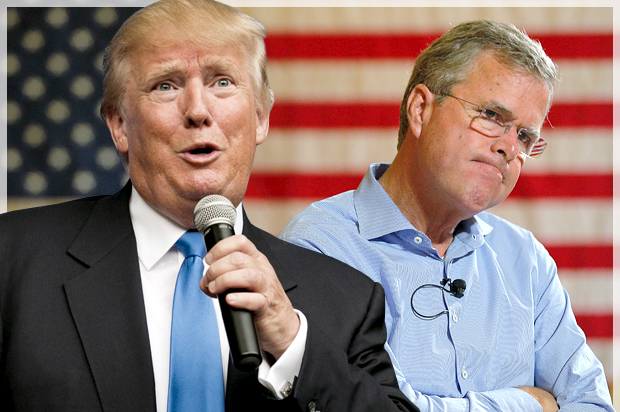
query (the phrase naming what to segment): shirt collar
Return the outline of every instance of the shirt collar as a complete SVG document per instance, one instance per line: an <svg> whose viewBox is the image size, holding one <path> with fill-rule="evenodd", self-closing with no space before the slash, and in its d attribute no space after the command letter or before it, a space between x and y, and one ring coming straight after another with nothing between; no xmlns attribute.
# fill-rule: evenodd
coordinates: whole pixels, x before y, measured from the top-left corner
<svg viewBox="0 0 620 412"><path fill-rule="evenodd" d="M489 224L481 219L478 215L465 220L460 223L458 227L458 232L454 237L473 250L483 245L485 241L484 237L492 231L493 227Z"/></svg>
<svg viewBox="0 0 620 412"><path fill-rule="evenodd" d="M187 230L176 223L158 212L143 199L133 186L129 204L131 219L136 239L138 257L148 271L173 247L176 242ZM235 234L240 234L243 230L243 219L242 204L240 203L236 209L237 217L234 227Z"/></svg>
<svg viewBox="0 0 620 412"><path fill-rule="evenodd" d="M380 184L378 180L390 165L385 163L373 163L369 168L362 181L353 196L355 208L358 218L360 234L367 239L374 239L403 230L416 230L398 208Z"/></svg>
<svg viewBox="0 0 620 412"><path fill-rule="evenodd" d="M388 234L404 230L413 230L417 233L421 233L409 222L382 187L378 180L391 164L383 163L373 163L369 168L353 196L355 208L358 218L360 234L369 240L379 238ZM484 241L484 236L491 232L492 226L475 216L460 223L460 232L456 235L462 242L473 248L479 247Z"/></svg>

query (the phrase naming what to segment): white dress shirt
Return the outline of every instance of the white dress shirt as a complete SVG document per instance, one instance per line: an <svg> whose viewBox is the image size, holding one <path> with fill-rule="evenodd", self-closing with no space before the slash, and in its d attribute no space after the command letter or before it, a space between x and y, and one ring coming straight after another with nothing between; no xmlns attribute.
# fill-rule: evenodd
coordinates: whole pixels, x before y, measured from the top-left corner
<svg viewBox="0 0 620 412"><path fill-rule="evenodd" d="M167 403L169 379L170 335L174 294L177 276L185 257L173 245L187 230L157 212L133 188L129 206L131 219L136 238L142 286L143 291L155 382L157 411L163 412L167 411ZM304 353L307 333L307 322L302 312L296 311L300 319L300 329L293 343L276 363L270 365L263 355L263 361L259 368L259 381L272 392L274 396L281 399L288 395L286 390L298 375ZM216 299L212 299L218 323L222 360L224 384L226 384L228 367L229 347L219 305ZM234 229L237 235L243 232L242 205L237 206L237 218ZM205 263L205 272L208 267Z"/></svg>

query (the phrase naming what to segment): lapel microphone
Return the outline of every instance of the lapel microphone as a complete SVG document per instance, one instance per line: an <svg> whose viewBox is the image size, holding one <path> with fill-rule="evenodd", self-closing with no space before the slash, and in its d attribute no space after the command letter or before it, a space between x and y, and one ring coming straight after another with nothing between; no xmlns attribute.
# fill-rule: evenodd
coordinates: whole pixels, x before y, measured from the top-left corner
<svg viewBox="0 0 620 412"><path fill-rule="evenodd" d="M424 284L415 289L411 296L411 300L410 302L412 310L416 316L424 320L433 320L444 314L449 312L448 310L444 310L434 315L424 315L417 311L414 307L414 296L417 291L423 288L433 287L442 290L442 293L448 292L449 293L457 298L463 298L466 287L466 282L462 279L456 279L452 282L450 278L446 278L441 281L441 286L432 284ZM446 284L448 285L449 289L446 289Z"/></svg>

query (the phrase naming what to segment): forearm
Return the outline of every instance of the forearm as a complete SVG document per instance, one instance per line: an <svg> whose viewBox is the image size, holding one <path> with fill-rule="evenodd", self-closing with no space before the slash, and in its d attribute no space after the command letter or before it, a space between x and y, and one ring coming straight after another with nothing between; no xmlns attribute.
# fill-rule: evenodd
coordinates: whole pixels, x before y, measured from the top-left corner
<svg viewBox="0 0 620 412"><path fill-rule="evenodd" d="M464 397L457 398L443 397L433 395L429 395L413 390L409 384L405 382L401 384L401 388L410 400L423 412L505 412L509 411L528 412L542 412L541 406L532 396L521 390L515 388L511 388L481 392L467 392Z"/></svg>
<svg viewBox="0 0 620 412"><path fill-rule="evenodd" d="M555 412L559 410L559 407L555 398L551 393L541 388L533 387L529 387L520 387L516 388L525 392L530 395L541 405L543 412Z"/></svg>

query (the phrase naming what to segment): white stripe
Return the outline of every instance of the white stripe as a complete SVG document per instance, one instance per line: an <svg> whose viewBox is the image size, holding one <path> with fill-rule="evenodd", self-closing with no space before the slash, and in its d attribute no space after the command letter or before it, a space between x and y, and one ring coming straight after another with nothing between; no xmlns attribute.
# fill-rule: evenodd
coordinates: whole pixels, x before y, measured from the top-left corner
<svg viewBox="0 0 620 412"><path fill-rule="evenodd" d="M613 61L610 59L602 60L558 60L554 61L558 67L559 74L561 78L561 82L556 88L554 95L554 102L571 102L577 100L584 102L610 102L613 97Z"/></svg>
<svg viewBox="0 0 620 412"><path fill-rule="evenodd" d="M358 173L362 176L370 164L374 162L391 162L396 154L397 129L348 129L344 130L322 129L272 129L267 140L258 148L254 163L254 171L278 171L285 172L292 171L304 173Z"/></svg>
<svg viewBox="0 0 620 412"><path fill-rule="evenodd" d="M380 162L391 162L396 154L397 129L287 129L271 128L267 141L258 147L254 165L254 171L294 171L304 173L356 173L363 174L371 163ZM613 173L613 137L611 129L594 129L544 128L543 135L549 144L544 154L539 159L527 159L522 170L522 174L567 173L581 174L594 173Z"/></svg>
<svg viewBox="0 0 620 412"><path fill-rule="evenodd" d="M610 314L613 310L613 270L598 269L560 269L559 274L562 284L570 296L573 311L578 314Z"/></svg>
<svg viewBox="0 0 620 412"><path fill-rule="evenodd" d="M353 7L336 8L322 7L265 8L245 7L241 9L265 24L268 34L276 32L343 33L358 33L362 34L382 32L400 33L407 32L416 32L420 33L435 32L440 33L449 30L452 26L465 21L485 18L510 22L532 34L558 31L579 32L608 32L612 30L612 14L610 9L587 7L569 8L537 7L533 8L521 7L486 7L482 8L466 7L380 7L388 5L410 6L410 2L389 2L379 0L372 3L375 8ZM359 6L368 5L361 1L346 2L330 0L326 3L336 6ZM466 6L461 1L459 6ZM298 1L297 5L304 4Z"/></svg>
<svg viewBox="0 0 620 412"><path fill-rule="evenodd" d="M537 239L546 245L591 244L612 243L613 237L613 200L562 199L515 200L510 198L489 211L533 232Z"/></svg>
<svg viewBox="0 0 620 412"><path fill-rule="evenodd" d="M301 102L305 101L324 102L363 102L368 101L400 104L414 64L414 60L343 60L268 60L268 72L270 83L276 98L276 103L284 101ZM556 61L562 81L555 90L555 102L572 102L576 101L599 102L612 102L612 92L613 62L609 59L592 61L564 60Z"/></svg>
<svg viewBox="0 0 620 412"><path fill-rule="evenodd" d="M560 174L565 173L574 174L598 173L603 174L613 172L613 129L581 128L560 128L552 129L547 127L542 131L542 135L549 144L541 157L537 159L527 159L522 170L522 174L530 174L551 173Z"/></svg>
<svg viewBox="0 0 620 412"><path fill-rule="evenodd" d="M305 101L324 102L363 102L370 101L378 103L391 103L400 104L405 89L413 67L413 61L381 60L346 60L333 60L269 61L268 66L269 79L277 101L286 101L301 102Z"/></svg>

